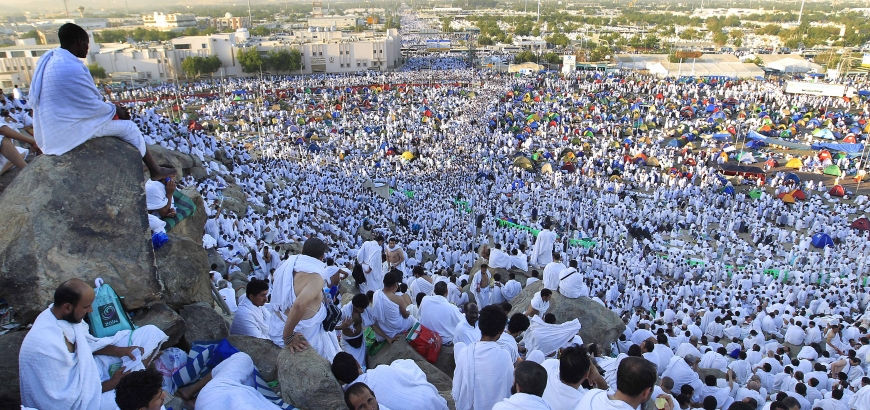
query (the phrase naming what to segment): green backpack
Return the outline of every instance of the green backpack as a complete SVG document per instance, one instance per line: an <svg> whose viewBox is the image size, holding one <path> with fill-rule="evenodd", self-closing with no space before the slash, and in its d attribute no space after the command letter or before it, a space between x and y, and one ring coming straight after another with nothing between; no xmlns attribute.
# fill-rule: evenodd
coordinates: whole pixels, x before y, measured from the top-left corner
<svg viewBox="0 0 870 410"><path fill-rule="evenodd" d="M96 286L95 291L96 295L93 304L93 311L87 315L91 334L95 337L100 338L113 336L118 332L122 330L132 330L137 329L124 309L120 299L114 290L110 285L103 283L102 279L99 278L94 281Z"/></svg>

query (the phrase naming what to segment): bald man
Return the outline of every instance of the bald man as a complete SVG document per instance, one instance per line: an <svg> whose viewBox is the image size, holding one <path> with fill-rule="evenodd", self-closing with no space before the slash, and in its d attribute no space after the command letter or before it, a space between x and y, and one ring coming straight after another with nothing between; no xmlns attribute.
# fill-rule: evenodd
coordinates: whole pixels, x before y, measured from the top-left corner
<svg viewBox="0 0 870 410"><path fill-rule="evenodd" d="M82 280L72 279L60 285L55 291L53 304L39 315L24 340L19 355L20 382L22 405L41 409L58 408L81 410L117 409L114 390L121 378L132 371L144 370L159 353L158 347L168 338L160 329L150 324L134 331L123 330L110 337L96 338L88 333L88 324L82 320L88 313L92 312L95 295L94 289ZM110 368L118 366L117 370L110 372Z"/></svg>

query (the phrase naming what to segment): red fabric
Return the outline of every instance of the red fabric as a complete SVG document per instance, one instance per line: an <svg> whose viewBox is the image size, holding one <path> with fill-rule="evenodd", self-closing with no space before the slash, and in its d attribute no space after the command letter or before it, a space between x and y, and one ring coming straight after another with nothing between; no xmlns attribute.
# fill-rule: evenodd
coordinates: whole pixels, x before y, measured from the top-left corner
<svg viewBox="0 0 870 410"><path fill-rule="evenodd" d="M430 363L435 363L440 353L442 342L440 335L421 325L416 328L411 330L411 331L406 339L410 339L409 344Z"/></svg>

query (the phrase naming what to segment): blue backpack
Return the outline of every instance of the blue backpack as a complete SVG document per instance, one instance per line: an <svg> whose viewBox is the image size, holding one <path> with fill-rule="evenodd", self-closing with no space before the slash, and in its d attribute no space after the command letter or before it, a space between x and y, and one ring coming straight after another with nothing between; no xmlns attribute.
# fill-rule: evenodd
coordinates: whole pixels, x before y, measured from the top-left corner
<svg viewBox="0 0 870 410"><path fill-rule="evenodd" d="M95 291L96 295L93 304L93 311L87 315L89 324L90 332L94 337L100 338L113 336L118 332L122 330L132 330L136 329L120 301L120 299L114 290L110 285L103 283L103 279L97 278L95 282L96 287Z"/></svg>

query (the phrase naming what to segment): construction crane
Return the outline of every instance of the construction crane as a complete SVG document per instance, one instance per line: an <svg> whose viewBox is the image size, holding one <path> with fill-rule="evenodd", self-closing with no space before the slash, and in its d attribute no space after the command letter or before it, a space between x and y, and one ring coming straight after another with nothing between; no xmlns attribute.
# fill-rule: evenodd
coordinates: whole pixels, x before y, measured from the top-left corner
<svg viewBox="0 0 870 410"><path fill-rule="evenodd" d="M64 0L65 14L67 18L69 17L68 2L68 0Z"/></svg>

